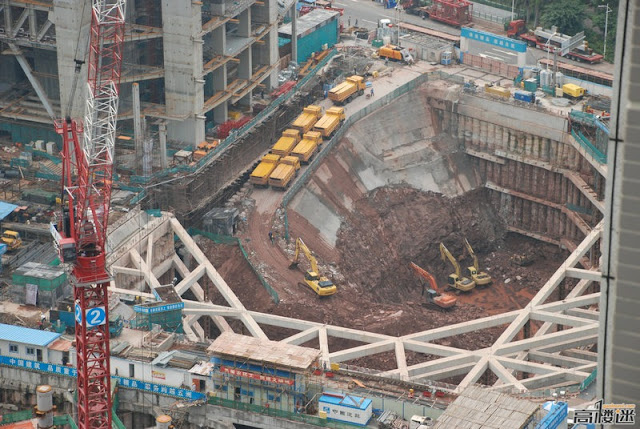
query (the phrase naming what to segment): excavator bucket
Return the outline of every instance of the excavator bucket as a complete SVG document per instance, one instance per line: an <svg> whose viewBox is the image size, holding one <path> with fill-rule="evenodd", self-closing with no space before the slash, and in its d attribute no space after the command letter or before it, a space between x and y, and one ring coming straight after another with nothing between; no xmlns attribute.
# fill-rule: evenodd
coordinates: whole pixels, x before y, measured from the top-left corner
<svg viewBox="0 0 640 429"><path fill-rule="evenodd" d="M289 265L288 268L291 269L296 269L298 266L298 261L292 260L291 260Z"/></svg>

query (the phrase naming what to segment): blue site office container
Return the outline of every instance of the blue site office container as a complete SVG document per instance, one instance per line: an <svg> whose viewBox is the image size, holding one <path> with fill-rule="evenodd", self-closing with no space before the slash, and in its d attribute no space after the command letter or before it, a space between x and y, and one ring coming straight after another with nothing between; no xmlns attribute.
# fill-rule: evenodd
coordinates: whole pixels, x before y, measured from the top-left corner
<svg viewBox="0 0 640 429"><path fill-rule="evenodd" d="M531 92L528 91L516 90L514 94L514 99L526 102L531 103L535 102L535 94Z"/></svg>

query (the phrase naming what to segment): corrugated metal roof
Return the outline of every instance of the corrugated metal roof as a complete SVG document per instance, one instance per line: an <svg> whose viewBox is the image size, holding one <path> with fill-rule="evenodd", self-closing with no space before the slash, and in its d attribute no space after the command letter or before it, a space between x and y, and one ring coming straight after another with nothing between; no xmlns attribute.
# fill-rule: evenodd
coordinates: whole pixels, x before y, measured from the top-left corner
<svg viewBox="0 0 640 429"><path fill-rule="evenodd" d="M19 343L44 347L62 335L57 333L5 324L0 324L0 340L4 340Z"/></svg>
<svg viewBox="0 0 640 429"><path fill-rule="evenodd" d="M0 201L0 220L4 219L6 217L15 210L18 206L13 204L8 203L3 201Z"/></svg>

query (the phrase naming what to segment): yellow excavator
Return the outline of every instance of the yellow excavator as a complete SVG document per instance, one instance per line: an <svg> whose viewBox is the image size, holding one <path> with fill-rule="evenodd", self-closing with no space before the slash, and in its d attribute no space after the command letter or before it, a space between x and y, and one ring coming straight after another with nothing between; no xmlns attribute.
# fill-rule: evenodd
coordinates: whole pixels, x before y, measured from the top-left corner
<svg viewBox="0 0 640 429"><path fill-rule="evenodd" d="M473 259L473 265L467 268L472 279L475 282L476 286L486 286L492 283L492 278L488 273L479 271L479 266L478 259L473 250L470 244L466 238L464 240L465 246L469 254Z"/></svg>
<svg viewBox="0 0 640 429"><path fill-rule="evenodd" d="M298 265L299 255L301 250L303 252L310 264L311 269L305 272L304 283L299 283L300 285L310 287L319 297L329 296L335 294L337 290L336 286L327 278L319 274L317 263L316 259L301 238L297 238L294 258L289 266L290 269L295 269Z"/></svg>
<svg viewBox="0 0 640 429"><path fill-rule="evenodd" d="M458 262L448 250L443 243L440 243L440 251L442 260L448 259L451 263L455 269L455 273L450 274L448 277L448 286L457 290L465 292L470 291L476 286L475 282L466 277L461 277L461 273L460 266Z"/></svg>

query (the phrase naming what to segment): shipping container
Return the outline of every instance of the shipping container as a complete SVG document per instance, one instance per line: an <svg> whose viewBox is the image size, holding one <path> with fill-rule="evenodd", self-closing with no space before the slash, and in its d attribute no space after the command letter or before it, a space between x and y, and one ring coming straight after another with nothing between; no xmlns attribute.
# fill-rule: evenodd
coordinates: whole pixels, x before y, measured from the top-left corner
<svg viewBox="0 0 640 429"><path fill-rule="evenodd" d="M534 103L535 101L535 94L531 92L527 91L523 91L517 90L514 94L514 99L530 103Z"/></svg>

